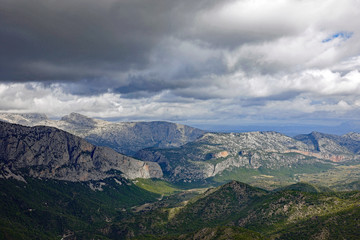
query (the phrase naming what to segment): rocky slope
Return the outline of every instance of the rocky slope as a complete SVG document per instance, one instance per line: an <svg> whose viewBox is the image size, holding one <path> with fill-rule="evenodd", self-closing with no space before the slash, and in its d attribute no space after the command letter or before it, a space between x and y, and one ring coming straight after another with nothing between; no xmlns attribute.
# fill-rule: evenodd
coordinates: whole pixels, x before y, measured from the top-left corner
<svg viewBox="0 0 360 240"><path fill-rule="evenodd" d="M339 161L352 160L355 154L359 154L360 150L360 134L356 133L349 133L345 135L340 136L316 132L312 132L312 133L304 135L299 135L294 137L294 139L301 141L310 146L312 150L320 154L323 158L327 158L335 161Z"/></svg>
<svg viewBox="0 0 360 240"><path fill-rule="evenodd" d="M183 145L182 147L170 149L162 149L152 148L139 151L135 156L140 159L148 161L158 162L162 168L165 174L170 180L175 181L183 180L186 181L199 180L216 176L224 172L239 168L256 169L265 169L278 170L284 168L293 168L297 166L319 164L335 165L338 161L352 160L360 158L357 154L351 152L345 148L338 151L334 146L330 146L326 149L321 151L313 147L312 142L302 141L274 132L250 132L246 133L207 133L193 142Z"/></svg>
<svg viewBox="0 0 360 240"><path fill-rule="evenodd" d="M179 124L159 121L157 122L110 122L97 119L93 119L76 113L72 113L59 120L49 120L46 115L34 113L35 114L22 114L0 113L0 120L12 123L15 123L27 126L33 126L42 125L55 127L71 133L77 136L81 137L98 146L105 146L110 147L116 151L127 155L131 155L141 149L148 147L160 147L162 148L177 147L194 140L204 133L202 130Z"/></svg>
<svg viewBox="0 0 360 240"><path fill-rule="evenodd" d="M32 127L27 127L15 124L0 122L0 175L4 178L14 177L21 180L23 175L28 175L39 178L46 178L73 181L83 181L104 179L115 175L119 173L124 177L132 179L137 178L155 178L162 177L162 171L158 164L153 162L145 162L122 155L107 147L97 147L78 137L61 130L55 128L42 126Z"/></svg>

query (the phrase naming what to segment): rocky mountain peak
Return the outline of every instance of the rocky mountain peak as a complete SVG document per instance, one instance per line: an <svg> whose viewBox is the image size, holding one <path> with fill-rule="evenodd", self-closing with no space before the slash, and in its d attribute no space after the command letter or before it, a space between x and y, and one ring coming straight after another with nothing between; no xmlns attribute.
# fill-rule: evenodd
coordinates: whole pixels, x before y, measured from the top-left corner
<svg viewBox="0 0 360 240"><path fill-rule="evenodd" d="M314 138L314 139L329 138L333 138L338 135L333 135L319 132L315 131L312 132L308 135Z"/></svg>
<svg viewBox="0 0 360 240"><path fill-rule="evenodd" d="M316 132L311 132L313 133L295 136L294 139L298 140L312 147L314 150L323 154L327 154L330 158L333 156L339 156L344 159L352 159L354 154L357 154L360 150L360 134L354 133L350 133L342 136L327 134Z"/></svg>
<svg viewBox="0 0 360 240"><path fill-rule="evenodd" d="M248 187L252 187L251 186L245 183L234 180L231 181L223 185L222 188L226 188L239 189L244 189Z"/></svg>
<svg viewBox="0 0 360 240"><path fill-rule="evenodd" d="M61 118L61 122L62 121L79 126L86 127L90 128L95 127L96 123L97 122L93 119L78 113L77 113L74 112Z"/></svg>
<svg viewBox="0 0 360 240"><path fill-rule="evenodd" d="M264 190L253 187L245 183L233 180L228 183L222 186L221 187L219 190L220 191L224 190L229 191L229 190L235 192L233 193L245 195L249 194L251 195L257 193L263 193L264 191Z"/></svg>

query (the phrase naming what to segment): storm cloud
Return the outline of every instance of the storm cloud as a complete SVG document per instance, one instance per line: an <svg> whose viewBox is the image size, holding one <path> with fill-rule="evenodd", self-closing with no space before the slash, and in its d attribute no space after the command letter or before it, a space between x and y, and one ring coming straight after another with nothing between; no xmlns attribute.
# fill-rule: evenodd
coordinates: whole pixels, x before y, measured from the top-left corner
<svg viewBox="0 0 360 240"><path fill-rule="evenodd" d="M360 2L356 0L337 1L283 0L224 0L178 1L156 0L61 0L0 0L0 95L1 99L0 110L5 111L25 112L32 111L43 112L55 117L75 111L96 117L136 120L160 119L180 121L233 121L270 120L281 118L290 120L317 118L320 122L329 119L349 120L358 118L360 86L360 21Z"/></svg>

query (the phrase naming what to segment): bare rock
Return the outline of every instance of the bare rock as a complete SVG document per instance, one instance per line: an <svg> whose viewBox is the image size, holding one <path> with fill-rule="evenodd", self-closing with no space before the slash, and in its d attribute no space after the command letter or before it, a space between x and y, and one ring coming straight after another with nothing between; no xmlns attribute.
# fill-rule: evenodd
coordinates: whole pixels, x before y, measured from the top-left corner
<svg viewBox="0 0 360 240"><path fill-rule="evenodd" d="M106 147L97 147L89 143L81 138L55 128L42 126L32 127L26 127L10 123L0 122L0 162L3 169L8 169L12 173L24 172L34 177L60 179L60 180L79 181L98 180L120 174L124 177L131 179L138 178L158 178L162 177L162 172L160 166L156 163L137 160L118 153L111 149Z"/></svg>

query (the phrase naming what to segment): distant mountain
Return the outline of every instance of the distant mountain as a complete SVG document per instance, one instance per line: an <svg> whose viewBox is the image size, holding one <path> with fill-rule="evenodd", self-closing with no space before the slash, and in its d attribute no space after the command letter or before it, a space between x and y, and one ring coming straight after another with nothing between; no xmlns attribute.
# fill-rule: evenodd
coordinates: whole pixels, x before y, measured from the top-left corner
<svg viewBox="0 0 360 240"><path fill-rule="evenodd" d="M312 150L326 155L327 154L333 156L333 160L337 161L341 161L345 160L352 159L354 154L360 154L360 133L349 133L341 136L316 132L311 132L313 133L295 136L294 139L301 141L305 143L312 148Z"/></svg>
<svg viewBox="0 0 360 240"><path fill-rule="evenodd" d="M276 132L249 132L247 133L207 133L193 142L184 145L178 148L166 149L152 148L140 150L135 156L140 159L159 163L163 170L165 176L172 181L194 181L206 179L212 177L220 177L226 175L231 175L223 180L229 180L234 179L232 172L242 169L247 169L245 174L251 173L251 170L256 170L259 175L264 174L273 176L272 172L276 171L281 175L283 170L288 172L299 173L302 171L322 171L337 165L338 162L350 161L359 159L359 155L355 152L350 151L348 147L341 146L333 141L327 141L328 145L319 147L315 146L313 141L299 137L295 139ZM350 140L353 143L359 143L354 140ZM352 148L356 148L355 144Z"/></svg>
<svg viewBox="0 0 360 240"><path fill-rule="evenodd" d="M84 138L91 143L100 146L106 146L111 148L120 153L128 155L133 155L139 150L149 147L157 147L164 148L177 147L194 140L206 132L184 125L174 123L157 121L155 122L110 122L102 120L90 118L77 113L72 113L58 120L49 120L46 115L34 113L24 114L0 113L0 120L12 123L15 123L27 126L33 126L42 125L55 127L71 133L77 136Z"/></svg>
<svg viewBox="0 0 360 240"><path fill-rule="evenodd" d="M97 147L78 137L64 131L51 127L40 126L32 127L28 127L4 122L0 122L0 177L5 178L12 177L21 180L25 176L30 176L40 178L55 179L73 181L80 181L99 180L114 176L120 176L131 179L138 178L151 178L162 177L162 171L158 164L153 162L145 162L122 155L107 147Z"/></svg>

